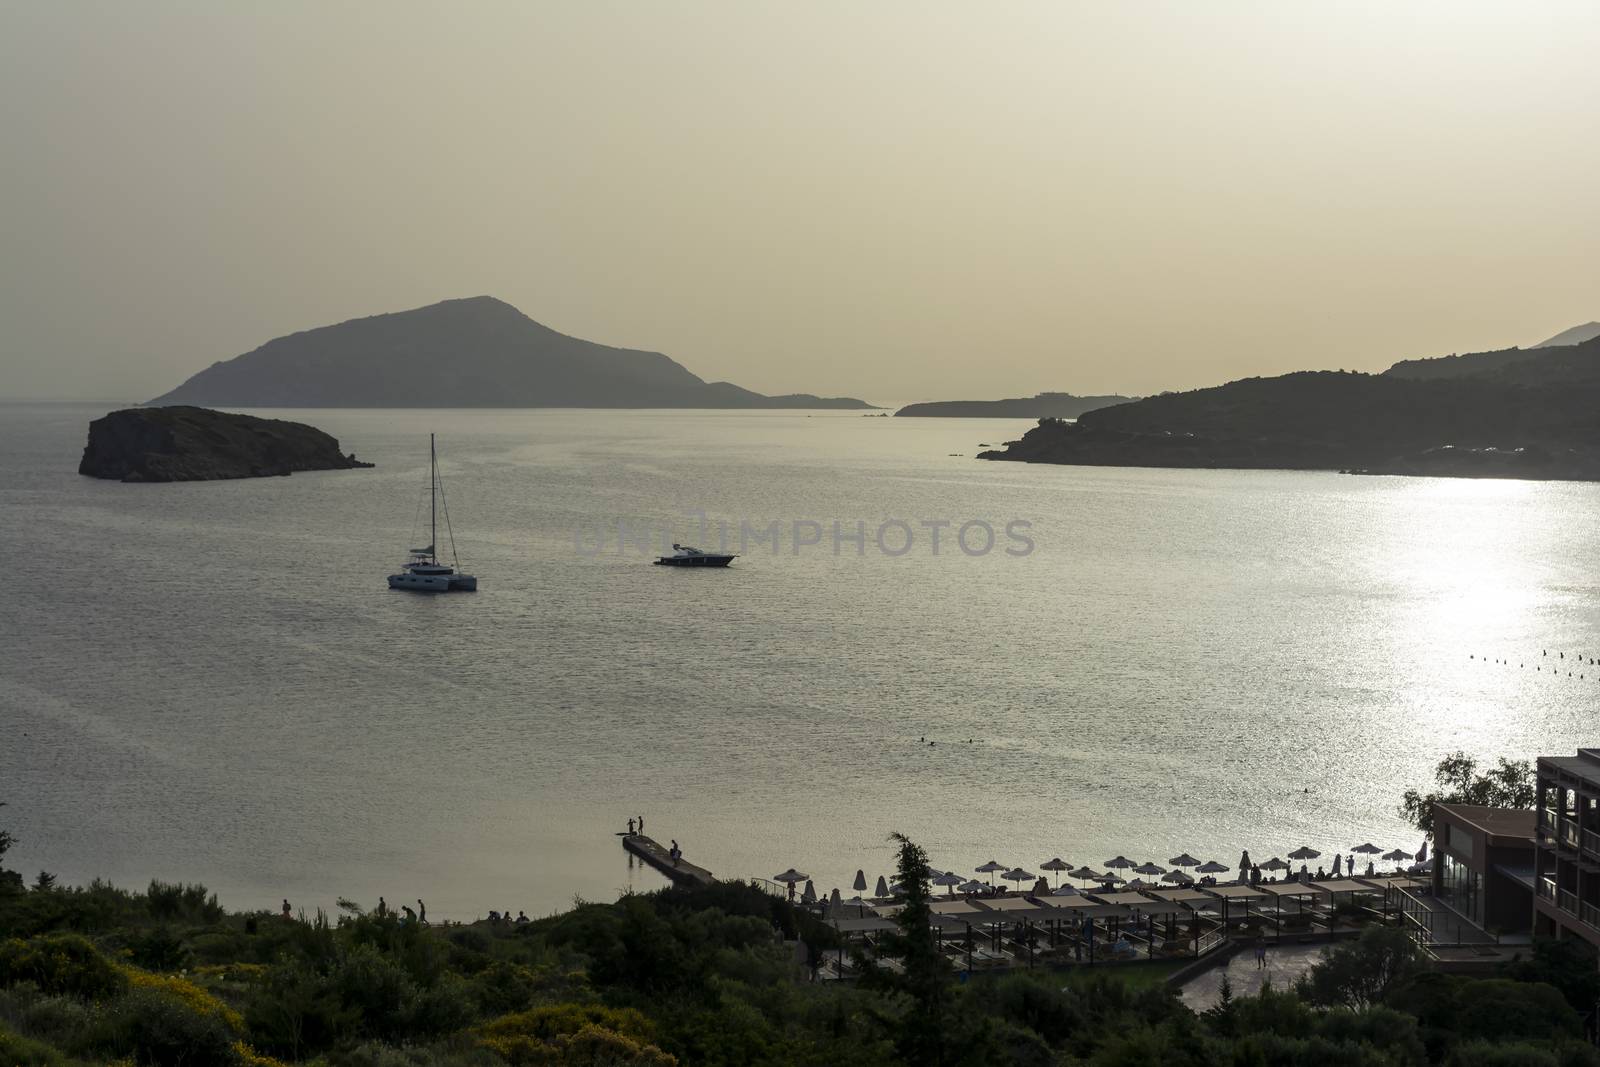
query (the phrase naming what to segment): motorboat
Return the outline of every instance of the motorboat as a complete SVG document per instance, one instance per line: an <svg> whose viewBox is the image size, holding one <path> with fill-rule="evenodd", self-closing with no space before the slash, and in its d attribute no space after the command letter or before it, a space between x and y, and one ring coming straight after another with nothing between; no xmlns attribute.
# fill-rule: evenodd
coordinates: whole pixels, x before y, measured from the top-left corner
<svg viewBox="0 0 1600 1067"><path fill-rule="evenodd" d="M737 554L706 552L694 547L674 543L670 554L660 556L653 562L657 565L687 567L727 567Z"/></svg>

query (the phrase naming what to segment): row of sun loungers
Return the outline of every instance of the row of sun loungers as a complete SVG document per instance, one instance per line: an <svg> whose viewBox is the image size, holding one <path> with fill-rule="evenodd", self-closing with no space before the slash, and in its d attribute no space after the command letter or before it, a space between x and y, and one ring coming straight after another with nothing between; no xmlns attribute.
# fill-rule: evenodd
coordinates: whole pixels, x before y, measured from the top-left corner
<svg viewBox="0 0 1600 1067"><path fill-rule="evenodd" d="M976 970L1042 963L1188 958L1229 934L1261 934L1281 938L1344 927L1352 909L1342 905L1357 904L1355 914L1378 918L1391 913L1389 890L1418 887L1422 882L1408 878L1336 879L1320 883L1277 883L1255 886L1238 884L1176 889L1086 893L1068 897L1017 895L939 898L931 904L932 921L951 960ZM824 912L837 930L874 950L873 938L895 926L894 916L902 904L885 902ZM842 976L847 970L842 957L835 969Z"/></svg>

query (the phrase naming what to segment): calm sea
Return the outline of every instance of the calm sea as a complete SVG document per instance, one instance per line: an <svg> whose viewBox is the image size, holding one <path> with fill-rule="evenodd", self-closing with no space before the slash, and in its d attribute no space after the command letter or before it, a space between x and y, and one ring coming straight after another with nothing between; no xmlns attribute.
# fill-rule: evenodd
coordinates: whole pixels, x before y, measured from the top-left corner
<svg viewBox="0 0 1600 1067"><path fill-rule="evenodd" d="M936 867L969 869L991 858L1032 868L1052 855L1097 866L1116 853L1160 861L1185 850L1229 863L1298 847L1419 846L1393 810L1448 749L1526 757L1595 742L1600 669L1574 660L1600 654L1600 486L1303 474L1046 467L974 462L977 446L1019 436L1025 422L870 418L844 413L325 411L278 413L322 426L377 469L186 485L120 485L74 473L94 406L0 406L0 538L11 561L0 594L0 795L21 869L140 885L151 877L205 881L234 906L330 905L335 898L427 900L432 915L470 918L493 908L541 912L660 883L629 866L614 834L640 812L650 833L721 875L768 875L797 865L824 890L889 870L891 830L925 844ZM429 430L437 432L457 545L481 592L432 597L388 591L384 579L419 533ZM618 551L618 521L699 541L697 512L730 532L781 525L779 552L762 540L725 572L651 567L636 546Z"/></svg>

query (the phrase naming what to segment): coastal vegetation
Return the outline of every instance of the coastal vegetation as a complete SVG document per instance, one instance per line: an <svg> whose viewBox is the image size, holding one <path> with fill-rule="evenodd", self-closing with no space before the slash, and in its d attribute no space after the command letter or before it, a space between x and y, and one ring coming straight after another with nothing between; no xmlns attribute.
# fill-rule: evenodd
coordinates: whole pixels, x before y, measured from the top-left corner
<svg viewBox="0 0 1600 1067"><path fill-rule="evenodd" d="M105 1063L248 1067L295 1063L356 1067L738 1064L856 1065L898 1064L1143 1065L1269 1064L1428 1065L1510 1064L1598 1067L1600 1054L1583 1040L1579 1005L1594 1003L1594 969L1542 943L1497 978L1473 979L1431 973L1401 932L1376 926L1335 951L1298 987L1228 997L1210 1011L1192 1012L1163 981L1145 981L1139 964L961 978L934 944L926 920L931 894L926 857L913 841L895 838L905 906L880 949L893 966L858 958L860 982L814 981L816 964L836 944L830 930L810 914L750 884L718 883L584 904L536 922L432 926L342 902L337 916L228 912L203 886L154 883L139 893L96 882L82 888L0 877L0 1064L45 1067Z"/></svg>

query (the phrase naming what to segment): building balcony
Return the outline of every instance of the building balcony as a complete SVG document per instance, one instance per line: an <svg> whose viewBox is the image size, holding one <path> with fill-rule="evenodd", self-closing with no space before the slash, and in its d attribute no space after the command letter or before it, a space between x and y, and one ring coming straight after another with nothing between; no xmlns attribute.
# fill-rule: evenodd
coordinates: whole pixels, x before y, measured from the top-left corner
<svg viewBox="0 0 1600 1067"><path fill-rule="evenodd" d="M1578 895L1572 891L1558 890L1558 905L1561 910L1576 917L1579 913Z"/></svg>
<svg viewBox="0 0 1600 1067"><path fill-rule="evenodd" d="M1557 894L1555 882L1549 878L1541 878L1536 882L1538 895L1542 898L1554 901Z"/></svg>
<svg viewBox="0 0 1600 1067"><path fill-rule="evenodd" d="M1579 909L1579 918L1586 924L1600 930L1600 907L1586 903L1581 903Z"/></svg>
<svg viewBox="0 0 1600 1067"><path fill-rule="evenodd" d="M1562 845L1575 849L1579 847L1580 833L1579 828L1574 821L1563 821L1560 826L1559 839Z"/></svg>
<svg viewBox="0 0 1600 1067"><path fill-rule="evenodd" d="M1581 831L1581 845L1583 851L1593 856L1600 857L1600 833L1586 829Z"/></svg>

